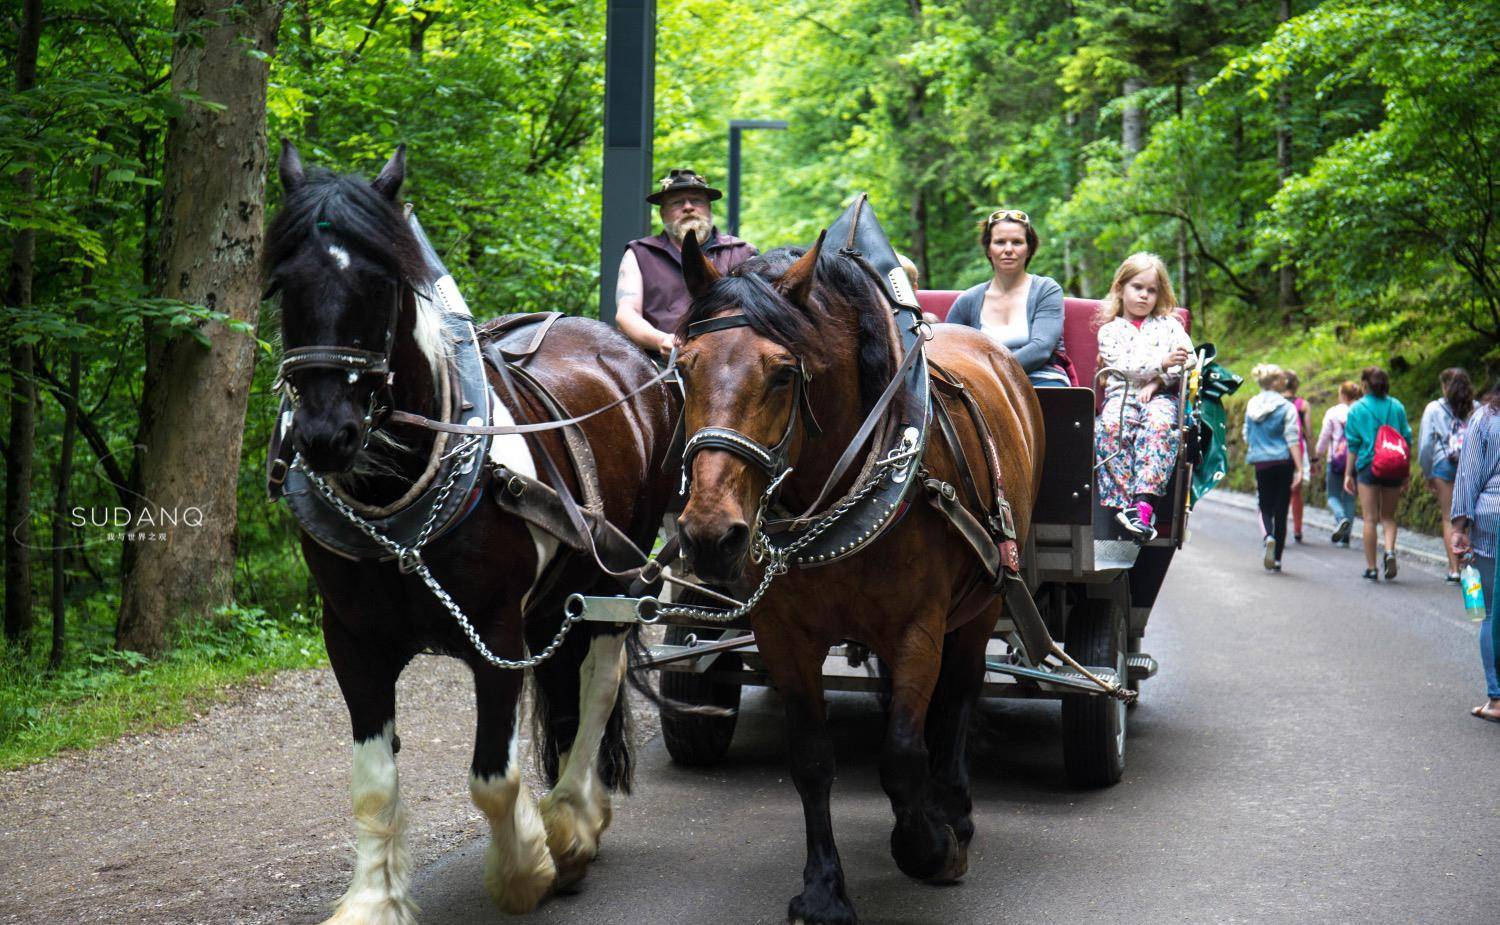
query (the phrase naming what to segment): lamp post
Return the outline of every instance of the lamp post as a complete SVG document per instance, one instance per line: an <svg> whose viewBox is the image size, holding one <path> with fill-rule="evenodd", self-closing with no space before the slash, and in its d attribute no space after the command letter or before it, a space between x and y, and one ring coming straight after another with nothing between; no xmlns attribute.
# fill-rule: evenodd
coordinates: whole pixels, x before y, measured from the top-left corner
<svg viewBox="0 0 1500 925"><path fill-rule="evenodd" d="M789 124L783 120L730 120L729 127L728 186L726 226L727 233L738 236L739 227L740 175L741 167L741 134L744 129L786 130Z"/></svg>
<svg viewBox="0 0 1500 925"><path fill-rule="evenodd" d="M650 219L645 197L651 187L652 138L654 122L654 65L656 21L656 0L607 0L604 126L603 193L601 227L599 318L611 324L615 314L615 291L619 262L628 242L650 231Z"/></svg>

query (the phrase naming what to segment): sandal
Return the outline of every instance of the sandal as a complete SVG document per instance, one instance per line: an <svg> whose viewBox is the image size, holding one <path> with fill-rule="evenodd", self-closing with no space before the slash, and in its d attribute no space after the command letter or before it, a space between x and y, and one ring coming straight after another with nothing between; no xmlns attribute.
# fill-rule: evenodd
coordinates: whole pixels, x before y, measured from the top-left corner
<svg viewBox="0 0 1500 925"><path fill-rule="evenodd" d="M1491 714L1484 711L1488 704L1473 707L1471 710L1471 715L1490 722L1500 723L1500 715Z"/></svg>

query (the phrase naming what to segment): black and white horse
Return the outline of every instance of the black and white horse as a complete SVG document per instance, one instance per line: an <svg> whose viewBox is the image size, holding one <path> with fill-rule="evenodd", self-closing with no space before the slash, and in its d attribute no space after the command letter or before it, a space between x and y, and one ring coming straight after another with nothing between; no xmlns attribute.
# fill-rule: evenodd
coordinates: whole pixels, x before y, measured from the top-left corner
<svg viewBox="0 0 1500 925"><path fill-rule="evenodd" d="M414 921L404 808L398 786L395 684L413 655L428 649L460 658L474 670L477 724L469 784L472 799L491 824L484 885L501 910L527 912L554 889L582 877L610 820L609 790L628 787L630 760L621 684L627 672L627 632L611 624L565 623L562 604L568 592L617 593L619 585L551 534L507 513L490 500L496 471L548 480L538 454L549 453L576 498L580 479L559 432L494 437L485 444L388 418L392 410L438 419L506 424L549 417L536 393L504 387L492 368L480 407L459 408L455 355L486 339L484 328L476 334L456 290L402 214L397 198L406 167L400 148L374 181L303 168L295 148L284 142L279 168L286 201L268 231L265 263L270 290L279 292L287 405L281 421L292 449L286 456L303 492L316 494L340 529L376 542L356 521L387 528L432 494L423 484L446 479L461 464L481 469L456 508L450 498L434 530L391 542L420 550L404 557L350 554L303 524L302 549L324 600L324 634L331 663L350 713L354 743L352 781L357 853L352 881L330 922L405 923ZM602 513L638 544L648 544L662 518L673 475L666 463L676 405L667 388L657 384L581 425L595 456ZM646 356L616 331L593 320L562 318L527 362L527 372L572 415L603 407L650 381L656 370ZM536 746L553 787L537 802L521 778L522 669L531 666L536 684ZM555 642L551 657L530 665Z"/></svg>

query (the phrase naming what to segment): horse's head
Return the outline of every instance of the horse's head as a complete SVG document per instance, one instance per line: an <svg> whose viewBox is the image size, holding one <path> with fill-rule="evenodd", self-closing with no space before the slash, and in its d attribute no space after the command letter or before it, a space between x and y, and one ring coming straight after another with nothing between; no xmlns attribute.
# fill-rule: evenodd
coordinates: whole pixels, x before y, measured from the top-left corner
<svg viewBox="0 0 1500 925"><path fill-rule="evenodd" d="M767 487L797 463L815 423L807 389L827 368L831 353L824 320L812 307L820 247L804 253L778 248L722 277L702 255L695 238L689 234L683 248L684 277L694 301L682 337L679 365L685 388L685 428L689 436L684 453L684 469L691 486L689 500L679 522L684 553L697 575L713 580L734 580L741 574Z"/></svg>
<svg viewBox="0 0 1500 925"><path fill-rule="evenodd" d="M382 406L388 406L399 344L420 329L412 287L425 282L428 274L418 242L405 222L397 197L405 172L404 146L398 148L374 182L317 169L304 171L297 149L284 140L279 168L285 202L267 232L265 266L269 293L279 293L284 357L279 374L293 400L296 448L314 471L346 471L364 446Z"/></svg>

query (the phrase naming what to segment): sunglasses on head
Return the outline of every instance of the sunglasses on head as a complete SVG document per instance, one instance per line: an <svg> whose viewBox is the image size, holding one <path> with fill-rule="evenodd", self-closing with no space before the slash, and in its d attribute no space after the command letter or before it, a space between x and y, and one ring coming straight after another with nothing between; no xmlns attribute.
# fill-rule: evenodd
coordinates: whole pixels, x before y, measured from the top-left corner
<svg viewBox="0 0 1500 925"><path fill-rule="evenodd" d="M1029 226L1030 222L1028 214L1024 211L1012 209L1000 209L990 214L986 222L986 226L991 226L996 223L1002 221L1014 221Z"/></svg>

